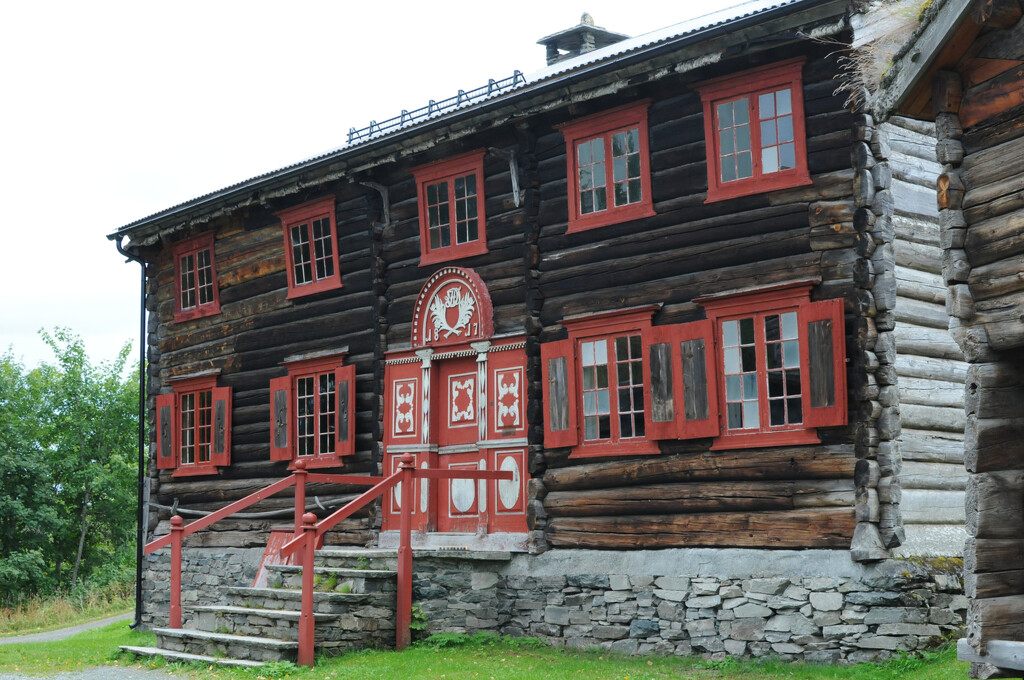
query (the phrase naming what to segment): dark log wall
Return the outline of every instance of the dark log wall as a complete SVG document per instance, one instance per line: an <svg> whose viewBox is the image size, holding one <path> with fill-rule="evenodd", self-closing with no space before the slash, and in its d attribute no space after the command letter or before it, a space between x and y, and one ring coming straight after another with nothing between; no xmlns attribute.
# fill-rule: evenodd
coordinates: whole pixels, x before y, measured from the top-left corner
<svg viewBox="0 0 1024 680"><path fill-rule="evenodd" d="M1021 227L1024 222L1024 100L1020 87L1020 69L1024 64L1024 21L1020 4L1013 0L1000 0L980 5L970 18L981 26L981 34L956 69L937 73L932 86L940 162L945 166L937 186L942 228L943 271L953 318L951 329L969 364L966 375L964 460L968 476L966 498L965 593L971 598L965 644L960 647L961 658L1021 669L1019 650L1024 641L1024 385L1024 319L1021 315L1024 285L1021 275L1024 251ZM971 677L1019 677L1019 671L1001 670L976 662ZM994 640L1015 641L1018 657L1000 656L987 645Z"/></svg>
<svg viewBox="0 0 1024 680"><path fill-rule="evenodd" d="M357 366L356 454L345 461L344 472L377 472L374 458L380 414L375 376L378 346L375 329L378 301L372 289L373 265L370 218L375 214L373 194L357 185L336 183L276 199L214 222L214 249L222 313L181 323L173 321L173 261L167 249L150 268L150 395L168 389L168 379L210 369L220 369L219 385L233 388L231 464L212 476L173 478L169 469L152 476L150 502L190 510L209 510L222 507L288 474L285 463L269 462L269 380L288 372L280 364L286 357L318 350L348 349L347 363ZM336 196L337 242L343 289L288 300L283 231L274 211L331 193ZM265 545L270 527L292 522L286 513L280 518L249 520L227 519L190 539L196 545L241 546ZM367 511L341 525L332 542L366 543L372 527ZM330 508L357 491L358 487L311 486L307 496ZM291 506L289 491L251 507L247 512L262 513ZM151 514L150 529L158 519L163 520L157 532L165 532L170 511L163 509Z"/></svg>
<svg viewBox="0 0 1024 680"><path fill-rule="evenodd" d="M652 98L648 118L655 217L567 234L566 147L561 133L535 125L537 170L542 340L565 337L557 322L568 315L613 310L642 304L663 303L654 324L678 323L704 318L693 298L746 287L818 277L824 280L815 295L853 299L854 230L850 154L853 120L833 93L835 65L826 48L811 48L803 73L808 155L814 185L706 204L707 177L702 107L694 82L793 56L793 50L763 53L637 87L574 107L575 118L643 98ZM723 546L766 547L849 547L855 526L852 427L825 432L821 446L710 452L711 440L661 442L662 456L570 461L567 449L547 450L537 468L543 488L548 540L554 546L628 549L642 547ZM550 117L549 126L571 119L565 112ZM856 324L851 315L847 324L851 334Z"/></svg>
<svg viewBox="0 0 1024 680"><path fill-rule="evenodd" d="M932 554L960 555L965 536L963 507L966 476L962 463L964 419L963 405L966 368L961 351L949 333L945 283L942 277L942 252L934 186L942 168L936 158L934 124L895 117L879 128L880 147L892 171L891 190L896 198L893 217L896 296L894 311L896 324L894 330L901 429L899 440L903 463L898 477L901 489L901 511L906 537L899 554L911 555Z"/></svg>

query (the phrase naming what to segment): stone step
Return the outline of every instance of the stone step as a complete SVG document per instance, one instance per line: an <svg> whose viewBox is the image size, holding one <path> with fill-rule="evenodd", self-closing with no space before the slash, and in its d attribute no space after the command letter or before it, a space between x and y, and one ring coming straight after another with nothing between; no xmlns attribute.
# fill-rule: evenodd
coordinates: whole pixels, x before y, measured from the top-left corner
<svg viewBox="0 0 1024 680"><path fill-rule="evenodd" d="M296 661L298 644L296 640L290 641L273 638L229 634L192 629L153 628L158 639L158 647L169 651L265 662L270 661Z"/></svg>
<svg viewBox="0 0 1024 680"><path fill-rule="evenodd" d="M143 657L153 657L160 656L171 662L200 663L231 667L260 667L266 664L262 662L244 659L235 659L172 651L155 647L142 647L123 645L119 649Z"/></svg>
<svg viewBox="0 0 1024 680"><path fill-rule="evenodd" d="M324 592L365 593L395 590L397 575L395 571L375 569L360 569L318 566L314 568L315 590ZM302 582L302 567L295 565L271 565L267 567L268 573L268 585L272 587L301 588Z"/></svg>
<svg viewBox="0 0 1024 680"><path fill-rule="evenodd" d="M328 567L362 569L391 570L397 569L397 549L341 548L326 548L316 551L315 564Z"/></svg>
<svg viewBox="0 0 1024 680"><path fill-rule="evenodd" d="M220 590L229 600L228 605L273 610L297 610L301 608L301 589L276 588L224 587ZM392 619L397 595L393 592L359 593L314 592L314 613L345 614L354 609L371 608L390 611L389 617Z"/></svg>
<svg viewBox="0 0 1024 680"><path fill-rule="evenodd" d="M251 607L216 605L190 607L188 611L191 615L184 625L187 629L247 636L292 640L298 640L298 625L301 615L299 610L262 609ZM340 614L314 614L315 624L315 639L319 642L333 640L339 636L331 634L340 629L337 624Z"/></svg>

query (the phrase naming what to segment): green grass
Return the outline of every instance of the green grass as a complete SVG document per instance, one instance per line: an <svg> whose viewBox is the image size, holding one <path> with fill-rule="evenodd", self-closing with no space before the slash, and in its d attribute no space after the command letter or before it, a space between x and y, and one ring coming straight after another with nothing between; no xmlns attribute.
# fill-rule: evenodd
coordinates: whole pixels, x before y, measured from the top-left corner
<svg viewBox="0 0 1024 680"><path fill-rule="evenodd" d="M576 678L591 680L667 680L671 678L777 680L961 680L966 677L968 664L956 661L953 647L920 658L904 656L886 664L836 667L767 662L725 660L712 662L674 657L625 657L601 652L564 652L531 638L502 638L492 635L439 635L418 643L405 652L367 651L331 658L319 658L314 669L299 668L289 663L272 664L257 670L223 669L215 666L166 664L162 659L139 659L118 653L118 644L154 645L153 634L130 631L124 622L91 631L61 642L0 646L0 673L15 673L28 677L95 666L162 667L176 678L242 680L406 680L413 678L456 680L561 680Z"/></svg>
<svg viewBox="0 0 1024 680"><path fill-rule="evenodd" d="M59 671L72 671L94 666L111 665L136 665L127 658L118 661L118 645L125 644L144 646L155 644L155 635L129 630L127 620L87 631L63 641L0 645L0 674L6 673L29 677L55 673Z"/></svg>
<svg viewBox="0 0 1024 680"><path fill-rule="evenodd" d="M131 611L134 607L134 583L111 583L102 587L70 595L61 595L29 598L15 605L0 608L0 637L48 631Z"/></svg>

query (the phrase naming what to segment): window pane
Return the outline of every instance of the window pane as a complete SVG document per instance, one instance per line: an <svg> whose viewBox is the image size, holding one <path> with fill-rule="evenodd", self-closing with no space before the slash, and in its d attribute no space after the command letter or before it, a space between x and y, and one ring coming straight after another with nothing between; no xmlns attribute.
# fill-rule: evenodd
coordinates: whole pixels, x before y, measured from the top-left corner
<svg viewBox="0 0 1024 680"><path fill-rule="evenodd" d="M584 415L596 415L596 392L584 392Z"/></svg>
<svg viewBox="0 0 1024 680"><path fill-rule="evenodd" d="M788 88L776 91L776 115L781 116L792 114L791 90Z"/></svg>
<svg viewBox="0 0 1024 680"><path fill-rule="evenodd" d="M620 435L621 438L629 438L633 437L632 422L632 418L629 413L619 415Z"/></svg>
<svg viewBox="0 0 1024 680"><path fill-rule="evenodd" d="M607 364L608 360L607 349L607 345L605 340L601 340L594 343L595 360L597 364Z"/></svg>
<svg viewBox="0 0 1024 680"><path fill-rule="evenodd" d="M640 176L640 155L635 153L626 157L627 163L627 176L631 178L636 178Z"/></svg>
<svg viewBox="0 0 1024 680"><path fill-rule="evenodd" d="M778 172L779 168L778 148L773 146L768 148L763 148L761 152L761 156L762 172L766 174Z"/></svg>
<svg viewBox="0 0 1024 680"><path fill-rule="evenodd" d="M584 142L577 145L578 159L578 163L581 165L588 165L592 163L592 156L590 148L590 142Z"/></svg>
<svg viewBox="0 0 1024 680"><path fill-rule="evenodd" d="M791 169L796 167L795 156L795 145L792 143L787 143L779 147L780 157L780 165L781 169Z"/></svg>
<svg viewBox="0 0 1024 680"><path fill-rule="evenodd" d="M760 122L761 140L761 147L773 146L777 143L775 122L774 119Z"/></svg>
<svg viewBox="0 0 1024 680"><path fill-rule="evenodd" d="M768 390L768 394L769 398L775 398L785 396L784 389L784 380L782 371L769 371L767 376Z"/></svg>
<svg viewBox="0 0 1024 680"><path fill-rule="evenodd" d="M608 368L606 364L596 366L597 388L603 389L608 387Z"/></svg>
<svg viewBox="0 0 1024 680"><path fill-rule="evenodd" d="M631 411L631 393L629 388L623 389L621 387L618 391L618 409L621 414Z"/></svg>
<svg viewBox="0 0 1024 680"><path fill-rule="evenodd" d="M589 390L594 389L595 383L596 369L592 366L585 366L582 371L583 383L583 390Z"/></svg>
<svg viewBox="0 0 1024 680"><path fill-rule="evenodd" d="M728 425L729 429L738 429L742 428L742 403L736 402L738 403L728 403L727 407Z"/></svg>
<svg viewBox="0 0 1024 680"><path fill-rule="evenodd" d="M613 158L613 182L621 182L627 179L627 167L626 169L627 159L625 156Z"/></svg>
<svg viewBox="0 0 1024 680"><path fill-rule="evenodd" d="M799 367L800 363L799 358L799 343L795 340L783 342L784 350L784 359L786 368Z"/></svg>
<svg viewBox="0 0 1024 680"><path fill-rule="evenodd" d="M599 414L606 414L610 413L610 402L608 390L601 390L594 393L597 395L597 409Z"/></svg>
<svg viewBox="0 0 1024 680"><path fill-rule="evenodd" d="M778 133L778 138L779 142L791 142L794 138L792 116L784 116L777 119Z"/></svg>
<svg viewBox="0 0 1024 680"><path fill-rule="evenodd" d="M629 189L629 202L632 203L638 202L642 199L641 182L639 179L634 179L629 181L628 185Z"/></svg>
<svg viewBox="0 0 1024 680"><path fill-rule="evenodd" d="M580 194L580 208L581 214L589 214L594 212L593 192L588 191Z"/></svg>
<svg viewBox="0 0 1024 680"><path fill-rule="evenodd" d="M727 399L729 401L741 401L741 377L738 375L730 375L726 377Z"/></svg>
<svg viewBox="0 0 1024 680"><path fill-rule="evenodd" d="M604 188L595 190L595 211L602 211L606 209L606 194Z"/></svg>
<svg viewBox="0 0 1024 680"><path fill-rule="evenodd" d="M792 398L787 399L787 403L789 415L789 424L798 424L802 423L802 403L800 398Z"/></svg>
<svg viewBox="0 0 1024 680"><path fill-rule="evenodd" d="M742 366L742 370L745 372L756 370L756 348L753 346L744 346L741 348Z"/></svg>
<svg viewBox="0 0 1024 680"><path fill-rule="evenodd" d="M736 173L738 178L747 178L752 176L752 156L750 152L743 152L737 156L737 168Z"/></svg>
<svg viewBox="0 0 1024 680"><path fill-rule="evenodd" d="M767 315L764 320L765 326L765 338L768 342L780 340L780 319L779 315Z"/></svg>
<svg viewBox="0 0 1024 680"><path fill-rule="evenodd" d="M643 380L642 371L642 361L638 360L634 360L631 364L632 376L632 384L642 384Z"/></svg>
<svg viewBox="0 0 1024 680"><path fill-rule="evenodd" d="M758 97L759 118L762 120L773 118L775 117L775 108L774 93L766 93L768 94L763 94Z"/></svg>
<svg viewBox="0 0 1024 680"><path fill-rule="evenodd" d="M612 151L613 157L621 157L626 155L626 146L625 133L616 133L612 135Z"/></svg>
<svg viewBox="0 0 1024 680"><path fill-rule="evenodd" d="M769 401L770 419L770 426L786 425L785 412L785 401L780 399Z"/></svg>
<svg viewBox="0 0 1024 680"><path fill-rule="evenodd" d="M744 428L759 428L759 405L757 401L745 401L743 404L743 412Z"/></svg>
<svg viewBox="0 0 1024 680"><path fill-rule="evenodd" d="M722 324L724 346L734 346L739 344L738 329L738 322L734 320L732 321L727 321Z"/></svg>
<svg viewBox="0 0 1024 680"><path fill-rule="evenodd" d="M737 178L736 171L736 166L735 157L727 157L722 159L722 169L721 167L722 181L725 182L733 181Z"/></svg>
<svg viewBox="0 0 1024 680"><path fill-rule="evenodd" d="M723 130L733 127L733 102L727 102L717 105L718 129Z"/></svg>
<svg viewBox="0 0 1024 680"><path fill-rule="evenodd" d="M742 375L742 381L743 395L744 399L756 399L758 396L757 377L756 373L748 373Z"/></svg>
<svg viewBox="0 0 1024 680"><path fill-rule="evenodd" d="M610 429L610 416L606 415L598 416L598 431L600 438L605 439L610 438L611 434Z"/></svg>
<svg viewBox="0 0 1024 680"><path fill-rule="evenodd" d="M621 206L629 204L628 188L625 183L616 183L614 186L614 198L616 206Z"/></svg>
<svg viewBox="0 0 1024 680"><path fill-rule="evenodd" d="M797 339L797 316L796 312L788 312L781 315L782 327L782 339Z"/></svg>
<svg viewBox="0 0 1024 680"><path fill-rule="evenodd" d="M782 368L783 364L782 359L782 349L780 343L771 343L766 345L766 359L767 367L769 370Z"/></svg>
<svg viewBox="0 0 1024 680"><path fill-rule="evenodd" d="M720 154L724 156L733 154L735 152L734 135L731 129L719 132Z"/></svg>
<svg viewBox="0 0 1024 680"><path fill-rule="evenodd" d="M748 151L751 149L750 131L749 126L745 125L740 127L735 128L735 132L736 138L735 143L737 152Z"/></svg>
<svg viewBox="0 0 1024 680"><path fill-rule="evenodd" d="M598 431L597 416L585 417L585 427L584 438L587 440L594 440L598 438Z"/></svg>
<svg viewBox="0 0 1024 680"><path fill-rule="evenodd" d="M585 342L581 343L582 365L585 366L592 366L595 364L595 360L594 342Z"/></svg>
<svg viewBox="0 0 1024 680"><path fill-rule="evenodd" d="M734 125L739 126L746 126L749 122L749 104L748 99L744 97L733 102Z"/></svg>
<svg viewBox="0 0 1024 680"><path fill-rule="evenodd" d="M639 153L639 131L637 127L626 131L627 143L627 151L632 154Z"/></svg>
<svg viewBox="0 0 1024 680"><path fill-rule="evenodd" d="M603 162L605 157L604 144L604 138L599 138L591 141L593 160L595 163L599 163Z"/></svg>
<svg viewBox="0 0 1024 680"><path fill-rule="evenodd" d="M785 370L785 380L786 396L796 396L801 394L800 370L799 368Z"/></svg>
<svg viewBox="0 0 1024 680"><path fill-rule="evenodd" d="M620 385L629 384L630 380L630 364L627 362L617 363L617 380Z"/></svg>
<svg viewBox="0 0 1024 680"><path fill-rule="evenodd" d="M735 374L740 372L740 351L738 347L727 347L724 352L725 362L725 370L727 374Z"/></svg>

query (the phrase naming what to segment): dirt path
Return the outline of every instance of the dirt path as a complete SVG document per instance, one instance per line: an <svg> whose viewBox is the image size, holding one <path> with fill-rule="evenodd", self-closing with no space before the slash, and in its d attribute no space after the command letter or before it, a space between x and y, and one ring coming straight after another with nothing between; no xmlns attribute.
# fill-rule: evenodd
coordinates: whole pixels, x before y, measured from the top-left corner
<svg viewBox="0 0 1024 680"><path fill-rule="evenodd" d="M5 637L0 637L0 645L5 645L38 642L47 642L63 640L78 634L84 631L105 626L120 621L132 619L134 613L127 613L69 627L40 633Z"/></svg>

